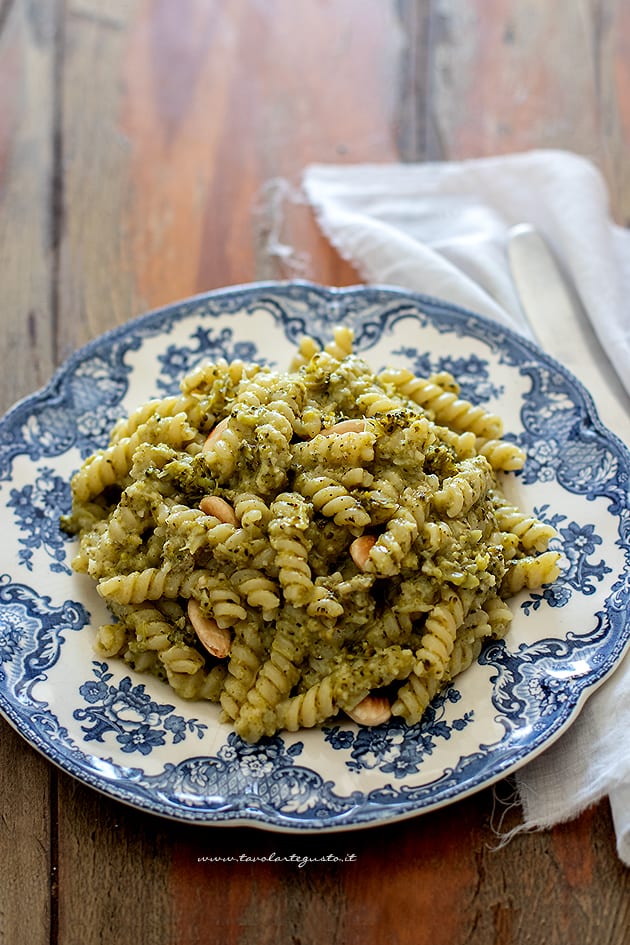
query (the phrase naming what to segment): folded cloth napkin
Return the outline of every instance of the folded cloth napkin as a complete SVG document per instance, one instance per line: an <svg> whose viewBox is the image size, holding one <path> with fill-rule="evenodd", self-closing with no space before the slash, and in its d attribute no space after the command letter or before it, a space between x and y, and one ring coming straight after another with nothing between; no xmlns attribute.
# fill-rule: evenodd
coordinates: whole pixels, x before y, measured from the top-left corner
<svg viewBox="0 0 630 945"><path fill-rule="evenodd" d="M506 245L509 228L526 220L543 235L576 288L597 338L619 377L622 400L630 390L630 318L626 301L630 296L630 233L611 221L607 189L599 172L588 160L564 151L540 151L459 162L373 165L311 165L305 172L302 185L325 235L344 258L352 262L367 283L398 286L456 303L485 315L524 334L530 334L510 275ZM517 786L523 810L523 828L542 828L570 819L607 794L610 798L620 858L630 867L630 653L611 677L591 695L575 723L551 746L517 773ZM622 410L614 432L630 444L630 416ZM589 372L597 370L592 364L580 365L579 377L589 386Z"/></svg>

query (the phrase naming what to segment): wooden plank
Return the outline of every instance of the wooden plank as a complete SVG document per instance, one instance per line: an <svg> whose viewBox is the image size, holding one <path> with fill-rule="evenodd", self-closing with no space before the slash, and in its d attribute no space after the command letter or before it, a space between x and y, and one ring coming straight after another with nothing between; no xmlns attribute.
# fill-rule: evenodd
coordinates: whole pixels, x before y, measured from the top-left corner
<svg viewBox="0 0 630 945"><path fill-rule="evenodd" d="M119 126L119 111L123 77L121 68L129 29L138 5L134 0L112 0L105 11L101 2L67 2L63 24L63 69L61 88L59 156L62 164L62 219L56 289L58 299L57 356L60 361L87 340L128 319L141 304L135 292L124 207L129 198L128 154L131 145ZM92 945L102 942L135 941L158 945L168 942L168 897L163 887L164 857L158 848L161 822L116 803L59 773L57 845L59 868L57 931L59 942Z"/></svg>
<svg viewBox="0 0 630 945"><path fill-rule="evenodd" d="M56 880L55 864L51 852L51 801L50 780L55 777L49 764L23 741L2 718L0 722L0 944L5 945L48 945L51 922L51 897Z"/></svg>
<svg viewBox="0 0 630 945"><path fill-rule="evenodd" d="M341 284L358 280L325 241L299 195L300 172L310 160L390 160L395 154L393 121L395 61L401 37L392 2L349 0L334 21L315 0L289 5L279 0L262 3L183 0L182 4L117 1L104 17L100 3L75 0L68 8L63 100L64 225L60 265L61 317L58 335L59 360L91 337L137 313L214 287L257 279L299 274ZM320 70L341 73L347 101L321 93ZM299 241L305 265L282 256L282 246ZM356 85L353 72L361 62L362 86ZM392 38L380 49L382 34Z"/></svg>
<svg viewBox="0 0 630 945"><path fill-rule="evenodd" d="M0 373L0 410L5 411L14 401L39 387L50 376L53 360L51 309L51 276L55 264L50 215L50 184L54 168L53 129L57 2L38 7L20 0L0 5L0 266L2 274L2 300L0 306L0 328L3 340L3 369ZM55 777L51 767L2 720L0 726L0 940L8 945L43 945L48 942L52 919L50 905L55 863L51 853L51 786Z"/></svg>
<svg viewBox="0 0 630 945"><path fill-rule="evenodd" d="M165 864L169 857L163 825L159 819L110 800L64 775L59 776L59 873L58 942L62 945L92 945L112 942L149 943L153 945L170 945L174 941L169 932L170 896L165 879L167 874Z"/></svg>
<svg viewBox="0 0 630 945"><path fill-rule="evenodd" d="M345 910L343 877L346 870L362 869L355 852L361 845L355 833L318 836L290 835L241 828L196 830L179 830L174 844L170 887L173 898L173 920L179 945L199 945L207 941L220 941L229 945L287 945L294 943L342 942L341 925ZM207 903L216 888L224 892L220 909L208 910Z"/></svg>
<svg viewBox="0 0 630 945"><path fill-rule="evenodd" d="M596 4L598 16L595 22L594 44L596 51L596 79L600 111L602 166L610 189L612 205L617 221L626 227L630 225L630 169L627 156L630 151L630 5L624 0L609 0Z"/></svg>
<svg viewBox="0 0 630 945"><path fill-rule="evenodd" d="M112 0L104 14L102 3L68 2L63 28L64 61L61 91L59 152L63 170L62 183L63 225L60 242L57 286L59 315L56 338L58 360L63 361L73 351L91 338L128 319L142 304L135 294L129 243L125 217L125 204L131 199L127 169L130 143L119 126L120 93L124 78L120 70L129 25L138 4L133 0Z"/></svg>
<svg viewBox="0 0 630 945"><path fill-rule="evenodd" d="M416 0L399 0L398 7L401 30L404 37L403 50L400 66L400 100L396 124L397 146L399 159L406 162L439 160L443 157L442 148L436 126L436 115L433 108L434 77L433 72L433 50L440 36L442 20L433 3L423 3Z"/></svg>
<svg viewBox="0 0 630 945"><path fill-rule="evenodd" d="M53 133L56 2L40 8L19 0L7 7L0 40L0 262L2 269L2 301L0 315L6 365L24 362L22 371L0 371L0 406L4 411L17 399L37 388L49 377L52 366L51 279L54 263L53 235L49 209L50 185L53 169Z"/></svg>
<svg viewBox="0 0 630 945"><path fill-rule="evenodd" d="M440 131L445 157L470 157L522 150L534 147L556 147L560 141L566 147L590 154L597 136L593 63L593 53L583 21L586 4L550 4L540 0L525 5L509 0L445 0L440 6L440 24L433 52L433 105L440 122ZM575 61L581 62L581 69L575 69Z"/></svg>
<svg viewBox="0 0 630 945"><path fill-rule="evenodd" d="M356 281L356 274L338 260L315 226L310 211L300 204L299 187L302 168L311 161L389 160L395 156L393 121L396 90L396 64L401 37L392 2L348 0L333 14L314 0L291 4L278 0L262 3L186 0L181 13L168 3L157 3L136 20L127 55L124 127L131 143L130 172L133 183L129 229L139 295L151 306L218 286L261 278L301 275L327 282ZM321 76L338 75L337 93L331 94ZM283 257L282 248L299 244L301 258ZM193 29L182 28L182 20L195 25Z"/></svg>
<svg viewBox="0 0 630 945"><path fill-rule="evenodd" d="M443 159L471 158L541 148L569 149L594 161L604 173L613 196L613 210L620 223L630 217L630 173L625 159L630 133L630 50L629 46L630 16L625 0L582 0L568 5L536 0L526 4L513 0L441 0L435 16L429 68L431 107Z"/></svg>
<svg viewBox="0 0 630 945"><path fill-rule="evenodd" d="M397 945L452 945L453 941L476 945L539 942L562 945L570 941L624 943L630 886L627 871L596 838L610 833L610 819L606 804L597 807L575 823L542 833L518 835L502 846L497 838L493 793L489 790L420 819L363 833L356 841L357 868L344 870L341 900L345 907L337 941L352 945L389 940L387 931L395 928ZM515 826L518 821L515 810L502 827Z"/></svg>
<svg viewBox="0 0 630 945"><path fill-rule="evenodd" d="M628 873L598 838L610 835L610 815L603 803L574 823L540 833L518 835L502 846L497 838L493 791L487 791L425 816L382 827L339 834L290 837L246 830L171 828L173 857L170 890L178 945L199 945L211 939L231 945L313 945L324 940L345 945L378 945L386 940L401 945L452 945L456 943L511 945L541 941L562 945L569 941L625 945L630 885ZM215 889L223 890L222 909L207 910ZM515 826L518 820L514 811L503 827Z"/></svg>

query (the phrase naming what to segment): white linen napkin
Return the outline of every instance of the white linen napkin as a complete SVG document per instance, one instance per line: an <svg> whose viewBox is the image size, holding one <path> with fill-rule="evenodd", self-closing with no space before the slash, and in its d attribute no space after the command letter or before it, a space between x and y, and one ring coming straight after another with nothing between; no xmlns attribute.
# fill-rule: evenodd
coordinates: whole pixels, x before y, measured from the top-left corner
<svg viewBox="0 0 630 945"><path fill-rule="evenodd" d="M509 227L525 221L535 226L546 239L577 290L599 341L626 390L630 393L630 316L626 300L630 299L630 233L611 221L607 190L601 175L589 161L568 152L541 150L507 156L446 163L365 165L312 165L306 169L302 185L324 233L341 255L355 266L366 283L403 287L462 305L525 334L529 333L509 272L506 244ZM630 867L630 653L619 668L589 699L573 726L545 751L517 773L517 786L523 810L523 828L543 828L570 819L607 794L610 799L620 858ZM630 415L625 425L614 432L630 444ZM593 365L583 364L578 375L587 385Z"/></svg>

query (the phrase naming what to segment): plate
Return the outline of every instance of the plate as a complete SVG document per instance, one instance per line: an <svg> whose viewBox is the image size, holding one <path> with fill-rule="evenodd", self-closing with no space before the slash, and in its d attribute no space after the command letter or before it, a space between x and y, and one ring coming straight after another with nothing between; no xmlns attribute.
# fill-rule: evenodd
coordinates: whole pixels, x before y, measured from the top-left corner
<svg viewBox="0 0 630 945"><path fill-rule="evenodd" d="M587 698L617 665L630 639L628 449L600 423L589 395L570 373L528 341L482 317L440 301L386 287L337 289L296 282L262 283L216 291L145 315L95 340L71 357L45 388L16 405L0 423L0 503L4 520L0 557L0 710L25 739L64 771L111 797L154 814L198 824L245 824L273 830L315 832L364 827L414 816L472 793L517 769L551 743L575 718ZM421 723L408 728L397 719L371 730L335 720L321 729L277 736L253 746L242 742L219 718L216 706L181 701L164 682L131 672L123 663L95 659L90 628L109 620L91 579L71 572L74 541L59 530L59 516L70 509L69 478L85 457L104 444L114 420L149 398L176 392L181 376L203 358L254 359L285 369L301 336L307 332L325 345L341 322L355 327L355 346L376 370L388 364L407 366L420 375L445 369L457 376L464 398L484 403L504 418L507 435L528 451L525 469L505 476L505 491L523 508L556 526L564 571L552 586L519 594L511 603L515 618L506 640L487 645L476 663L432 703Z"/></svg>

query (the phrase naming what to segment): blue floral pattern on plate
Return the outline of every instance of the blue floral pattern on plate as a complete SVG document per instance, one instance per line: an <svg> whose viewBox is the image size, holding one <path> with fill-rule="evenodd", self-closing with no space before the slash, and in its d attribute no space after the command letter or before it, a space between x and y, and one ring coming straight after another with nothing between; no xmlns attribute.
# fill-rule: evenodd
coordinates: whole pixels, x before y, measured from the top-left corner
<svg viewBox="0 0 630 945"><path fill-rule="evenodd" d="M81 726L85 741L97 741L103 743L107 735L113 734L122 751L126 753L138 752L147 756L155 747L165 745L169 739L174 745L183 740L188 732L194 732L201 739L208 726L194 718L175 714L173 705L158 703L148 695L144 682L133 686L131 678L127 676L113 684L114 673L108 671L108 664L94 661L94 679L84 682L79 688L79 693L89 707L74 710L73 718L87 724Z"/></svg>
<svg viewBox="0 0 630 945"><path fill-rule="evenodd" d="M108 795L154 813L185 821L244 824L292 831L322 831L372 825L414 815L468 795L527 762L570 724L587 698L619 662L630 640L629 452L601 423L585 390L569 372L529 342L479 316L440 301L390 288L331 289L300 282L256 284L217 291L145 315L87 345L68 360L47 387L18 404L0 423L0 496L7 533L0 554L0 710L26 739L67 772ZM141 402L176 391L180 376L204 358L254 359L281 367L289 364L295 345L306 332L325 344L338 322L354 326L356 347L377 368L395 362L423 374L446 369L456 376L466 399L488 403L506 419L507 436L527 449L526 469L507 478L516 501L556 527L565 567L555 585L514 599L515 622L506 640L486 646L477 663L434 700L421 723L408 729L398 720L369 730L336 720L320 730L278 736L251 747L220 722L216 707L180 701L160 680L131 674L121 662L94 660L91 629L108 618L92 584L71 572L74 543L58 529L59 515L69 508L69 479L84 457L103 444L114 420Z"/></svg>

